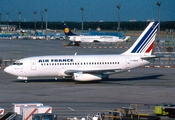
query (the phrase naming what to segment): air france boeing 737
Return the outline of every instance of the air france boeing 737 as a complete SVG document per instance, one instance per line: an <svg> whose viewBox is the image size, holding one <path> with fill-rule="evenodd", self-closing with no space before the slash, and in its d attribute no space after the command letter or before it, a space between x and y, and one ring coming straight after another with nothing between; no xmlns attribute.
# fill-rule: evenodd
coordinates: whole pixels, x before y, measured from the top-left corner
<svg viewBox="0 0 175 120"><path fill-rule="evenodd" d="M18 76L18 79L22 79L27 81L28 78L33 77L55 77L53 78L61 77L65 78L68 77L72 77L73 80L78 81L85 81L102 80L104 76L105 77L108 77L108 75L126 71L148 64L154 61L155 55L151 55L155 39L156 33L158 26L159 22L151 22L142 33L131 47L125 52L121 54L117 55L118 54L108 55L64 55L58 56L60 55L50 56L42 56L30 57L22 59L16 61L11 65L5 68L4 71L8 73L13 75Z"/></svg>

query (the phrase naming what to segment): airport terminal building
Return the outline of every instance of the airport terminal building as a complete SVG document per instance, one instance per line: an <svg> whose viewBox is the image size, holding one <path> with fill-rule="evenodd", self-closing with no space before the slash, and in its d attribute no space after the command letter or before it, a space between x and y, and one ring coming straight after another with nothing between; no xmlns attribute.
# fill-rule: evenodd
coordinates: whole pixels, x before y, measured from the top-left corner
<svg viewBox="0 0 175 120"><path fill-rule="evenodd" d="M0 31L2 32L7 31L11 32L16 31L17 27L16 25L0 25Z"/></svg>

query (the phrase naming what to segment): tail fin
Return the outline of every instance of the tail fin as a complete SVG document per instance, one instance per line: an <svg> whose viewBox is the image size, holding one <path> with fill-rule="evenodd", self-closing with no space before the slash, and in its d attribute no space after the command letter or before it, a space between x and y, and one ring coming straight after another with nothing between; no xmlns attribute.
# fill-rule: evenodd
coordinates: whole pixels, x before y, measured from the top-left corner
<svg viewBox="0 0 175 120"><path fill-rule="evenodd" d="M158 26L159 23L157 22L151 22L142 33L135 42L127 51L122 54L125 55L151 55L154 44L156 33Z"/></svg>
<svg viewBox="0 0 175 120"><path fill-rule="evenodd" d="M73 35L77 35L71 32L71 31L66 24L67 23L63 23L62 25L64 33L66 33L64 34L68 36Z"/></svg>

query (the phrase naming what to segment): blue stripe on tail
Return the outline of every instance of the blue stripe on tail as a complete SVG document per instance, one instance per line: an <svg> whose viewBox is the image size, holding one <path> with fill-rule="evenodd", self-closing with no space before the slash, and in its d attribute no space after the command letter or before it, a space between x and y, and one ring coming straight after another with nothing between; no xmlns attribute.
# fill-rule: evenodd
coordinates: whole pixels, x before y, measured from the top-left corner
<svg viewBox="0 0 175 120"><path fill-rule="evenodd" d="M141 52L144 48L142 47L147 46L147 43L148 45L154 35L152 34L155 34L156 29L155 29L151 32L153 33L149 33L151 34L147 36L149 37L145 38L145 40L137 51L137 52ZM143 39L144 39L144 38L143 37Z"/></svg>
<svg viewBox="0 0 175 120"><path fill-rule="evenodd" d="M143 51L143 47L147 46L147 45L150 41L154 35L152 34L155 34L155 30L156 31L158 26L158 22L155 22L149 29L146 33L142 38L140 41L131 52L132 53L137 53L141 52L142 49Z"/></svg>

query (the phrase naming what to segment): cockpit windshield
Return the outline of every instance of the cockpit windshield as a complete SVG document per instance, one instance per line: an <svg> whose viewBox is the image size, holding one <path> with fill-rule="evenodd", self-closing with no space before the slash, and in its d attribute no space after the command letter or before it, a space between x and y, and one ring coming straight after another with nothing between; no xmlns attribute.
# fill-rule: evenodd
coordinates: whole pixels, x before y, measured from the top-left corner
<svg viewBox="0 0 175 120"><path fill-rule="evenodd" d="M19 61L15 61L15 62L11 64L13 65L23 65L23 63Z"/></svg>

